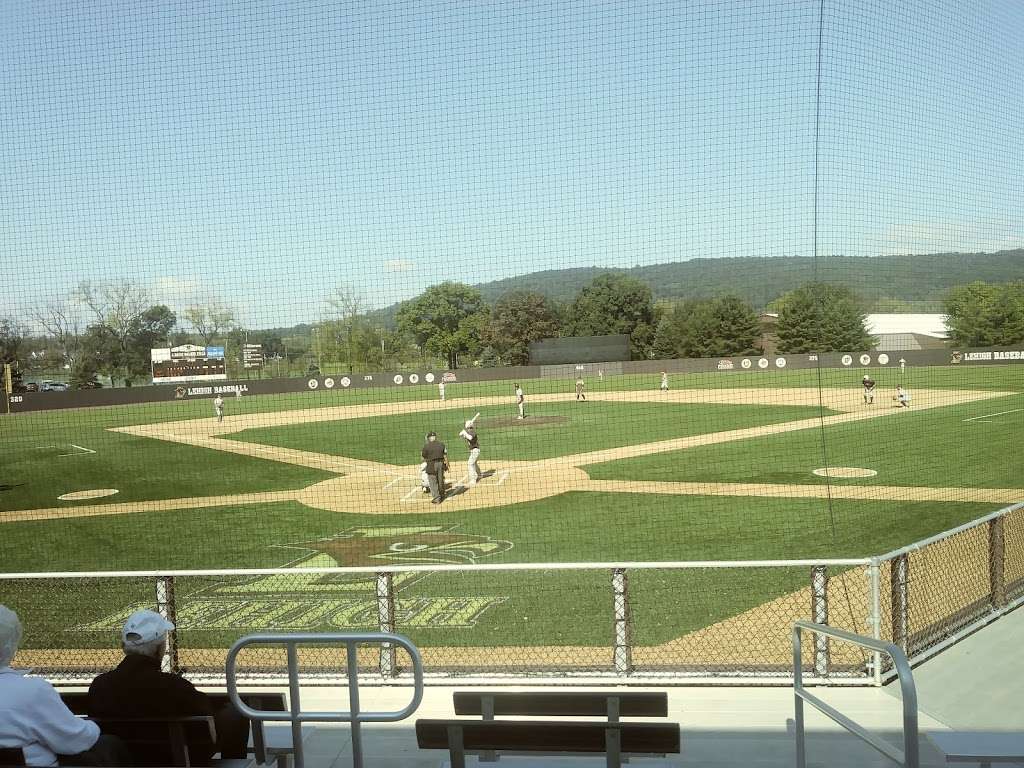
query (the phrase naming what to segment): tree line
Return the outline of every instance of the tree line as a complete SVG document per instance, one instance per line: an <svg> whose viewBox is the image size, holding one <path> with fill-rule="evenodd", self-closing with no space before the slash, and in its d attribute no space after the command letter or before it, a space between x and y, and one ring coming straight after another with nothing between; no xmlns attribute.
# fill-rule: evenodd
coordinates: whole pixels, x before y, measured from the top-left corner
<svg viewBox="0 0 1024 768"><path fill-rule="evenodd" d="M372 371L440 364L447 367L527 365L530 343L551 337L629 335L632 359L664 359L761 354L765 331L760 314L751 304L734 294L672 302L655 300L651 286L622 273L598 274L568 301L558 302L535 290L511 290L489 303L478 288L451 281L436 285L398 307L393 328L374 322L357 290L341 285L325 301L320 322L285 331L243 329L233 308L212 297L183 309L181 318L164 304L153 302L147 292L135 282L81 283L65 301L51 302L30 313L29 319L45 333L33 334L17 319L0 317L0 362L16 363L16 370L67 368L73 386L87 387L101 374L128 385L150 376L150 349L192 343L225 345L231 375L239 375L242 343L260 343L272 373L305 373L323 370ZM865 328L865 303L849 288L831 283L807 282L767 305L778 316L774 329L776 348L783 353L871 350L876 342ZM990 283L978 281L952 288L944 298L951 343L965 347L1024 344L1024 281Z"/></svg>

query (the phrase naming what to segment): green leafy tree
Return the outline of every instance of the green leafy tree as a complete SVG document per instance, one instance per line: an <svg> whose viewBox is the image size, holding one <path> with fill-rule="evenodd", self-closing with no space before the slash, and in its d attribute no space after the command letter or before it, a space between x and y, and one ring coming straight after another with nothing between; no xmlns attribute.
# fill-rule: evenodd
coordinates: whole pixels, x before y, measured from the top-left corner
<svg viewBox="0 0 1024 768"><path fill-rule="evenodd" d="M875 340L867 331L865 325L866 316L859 299L853 292L843 286L810 281L786 295L778 302L779 314L777 329L780 351L788 353L854 351L874 349Z"/></svg>
<svg viewBox="0 0 1024 768"><path fill-rule="evenodd" d="M5 318L0 320L0 375L6 363L11 365L12 390L17 393L24 389L22 382L22 368L25 363L27 329L16 321ZM0 382L0 392L4 386Z"/></svg>
<svg viewBox="0 0 1024 768"><path fill-rule="evenodd" d="M127 383L136 378L146 378L151 372L151 349L167 346L172 331L176 325L176 314L164 305L154 305L145 309L136 319L125 342L124 353Z"/></svg>
<svg viewBox="0 0 1024 768"><path fill-rule="evenodd" d="M70 382L70 387L77 390L93 388L99 373L99 369L94 359L87 356L82 356L76 359L72 367Z"/></svg>
<svg viewBox="0 0 1024 768"><path fill-rule="evenodd" d="M1024 281L996 284L975 281L969 284L955 287L946 295L945 306L948 315L947 324L953 342L961 346L1003 346L1024 343Z"/></svg>
<svg viewBox="0 0 1024 768"><path fill-rule="evenodd" d="M491 351L482 364L526 365L529 361L529 344L543 339L558 336L560 325L557 309L551 300L538 292L514 291L501 295L492 308L485 336Z"/></svg>
<svg viewBox="0 0 1024 768"><path fill-rule="evenodd" d="M636 279L619 274L607 273L598 276L578 293L568 311L567 335L590 336L629 334L631 342L631 354L634 360L648 358L654 341L656 324L653 297L650 287Z"/></svg>
<svg viewBox="0 0 1024 768"><path fill-rule="evenodd" d="M396 319L399 331L406 334L431 355L445 360L449 368L457 368L459 354L470 353L481 347L481 335L489 317L486 305L479 291L462 283L446 282L429 288L418 297L404 303L397 312Z"/></svg>
<svg viewBox="0 0 1024 768"><path fill-rule="evenodd" d="M695 358L755 354L759 354L760 323L756 314L750 306L736 296L725 296L708 300L692 300L679 303L661 320L655 342L655 356L663 359L672 358Z"/></svg>

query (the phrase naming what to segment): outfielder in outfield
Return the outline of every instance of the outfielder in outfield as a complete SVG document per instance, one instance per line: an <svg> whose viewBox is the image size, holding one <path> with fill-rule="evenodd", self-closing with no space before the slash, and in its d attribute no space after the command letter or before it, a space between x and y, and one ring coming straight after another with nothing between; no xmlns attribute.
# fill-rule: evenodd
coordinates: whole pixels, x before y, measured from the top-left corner
<svg viewBox="0 0 1024 768"><path fill-rule="evenodd" d="M669 382L668 375L666 371L662 371L661 374L660 390L666 393L669 389Z"/></svg>
<svg viewBox="0 0 1024 768"><path fill-rule="evenodd" d="M469 455L467 464L468 472L468 483L470 487L475 486L481 478L482 474L478 464L480 453L479 439L475 427L475 421L480 415L478 412L472 419L465 422L464 429L460 431L459 436L466 441L469 449Z"/></svg>
<svg viewBox="0 0 1024 768"><path fill-rule="evenodd" d="M523 390L520 385L516 382L515 387L516 402L518 410L518 414L517 419L521 420L525 418L525 399Z"/></svg>
<svg viewBox="0 0 1024 768"><path fill-rule="evenodd" d="M581 400L586 401L585 388L585 380L581 377L577 377L575 384L576 400L579 401Z"/></svg>

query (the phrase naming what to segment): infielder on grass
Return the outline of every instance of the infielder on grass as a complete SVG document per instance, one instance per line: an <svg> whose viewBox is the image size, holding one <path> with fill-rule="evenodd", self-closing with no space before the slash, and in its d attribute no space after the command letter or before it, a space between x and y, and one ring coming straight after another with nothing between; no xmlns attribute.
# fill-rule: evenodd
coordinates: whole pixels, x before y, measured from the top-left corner
<svg viewBox="0 0 1024 768"><path fill-rule="evenodd" d="M218 423L223 422L224 410L224 401L220 393L219 393L213 401L215 413Z"/></svg>
<svg viewBox="0 0 1024 768"><path fill-rule="evenodd" d="M575 384L576 400L579 401L581 400L586 401L585 388L585 382L581 376L577 378Z"/></svg>
<svg viewBox="0 0 1024 768"><path fill-rule="evenodd" d="M478 482L482 475L478 462L480 451L479 441L475 426L475 421L480 415L478 412L472 419L465 422L464 428L458 435L467 442L469 449L469 455L467 464L468 468L468 482L470 487L475 486Z"/></svg>
<svg viewBox="0 0 1024 768"><path fill-rule="evenodd" d="M523 390L519 384L520 383L515 383L515 388L516 402L518 410L518 414L517 419L521 420L525 418L525 399Z"/></svg>

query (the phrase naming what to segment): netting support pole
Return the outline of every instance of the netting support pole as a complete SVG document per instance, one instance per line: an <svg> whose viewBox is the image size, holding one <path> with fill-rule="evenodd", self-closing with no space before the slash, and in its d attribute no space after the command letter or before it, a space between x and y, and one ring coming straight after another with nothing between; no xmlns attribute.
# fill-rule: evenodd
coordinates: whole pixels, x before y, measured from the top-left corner
<svg viewBox="0 0 1024 768"><path fill-rule="evenodd" d="M628 600L628 581L625 569L613 569L612 576L614 619L614 666L615 672L621 675L628 675L632 671L630 610Z"/></svg>
<svg viewBox="0 0 1024 768"><path fill-rule="evenodd" d="M395 606L393 576L391 572L381 572L376 575L376 590L379 631L389 633L395 633ZM389 678L397 676L396 654L395 647L389 643L380 644L379 671L382 677Z"/></svg>
<svg viewBox="0 0 1024 768"><path fill-rule="evenodd" d="M1005 575L1004 571L1005 563L1004 517L1000 516L989 521L988 525L989 547L989 570L991 603L993 608L1000 609L1006 606L1007 602L1005 586Z"/></svg>
<svg viewBox="0 0 1024 768"><path fill-rule="evenodd" d="M811 574L812 610L812 616L815 623L829 625L828 596L828 577L827 566L812 566ZM814 668L817 675L823 677L827 676L829 672L829 638L824 635L814 634Z"/></svg>
<svg viewBox="0 0 1024 768"><path fill-rule="evenodd" d="M908 555L904 553L890 560L891 600L892 632L892 642L909 655L909 597L908 593L909 571Z"/></svg>
<svg viewBox="0 0 1024 768"><path fill-rule="evenodd" d="M868 620L871 637L880 641L882 634L880 565L878 560L873 559L868 567L870 613ZM870 670L875 686L881 686L882 682L881 654L877 651L872 653L871 670Z"/></svg>
<svg viewBox="0 0 1024 768"><path fill-rule="evenodd" d="M167 635L167 640L164 654L161 660L161 671L178 673L180 669L178 653L176 604L175 599L174 576L157 577L156 584L156 597L157 611L163 618L175 625L175 629L170 631Z"/></svg>

